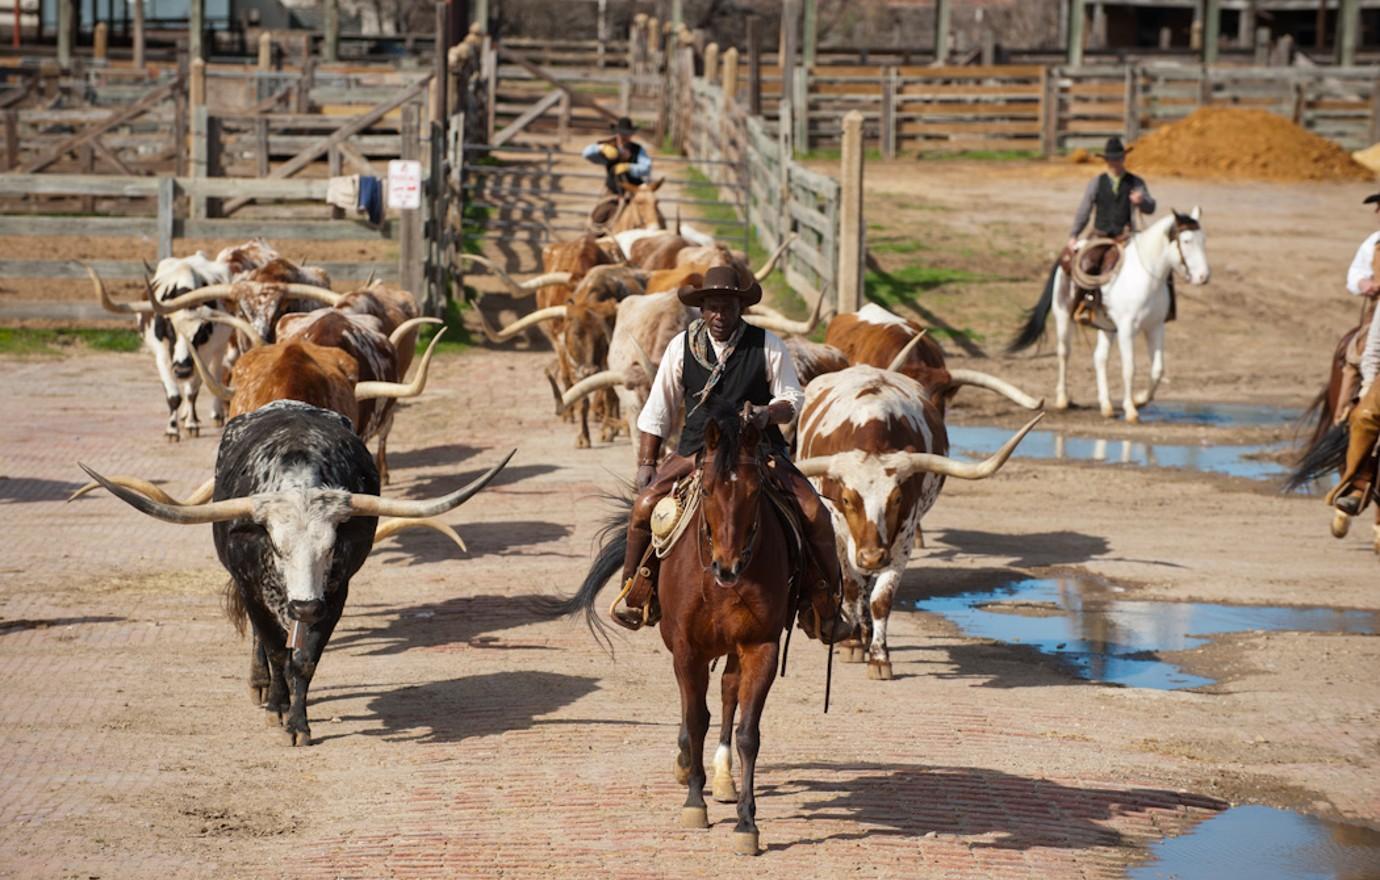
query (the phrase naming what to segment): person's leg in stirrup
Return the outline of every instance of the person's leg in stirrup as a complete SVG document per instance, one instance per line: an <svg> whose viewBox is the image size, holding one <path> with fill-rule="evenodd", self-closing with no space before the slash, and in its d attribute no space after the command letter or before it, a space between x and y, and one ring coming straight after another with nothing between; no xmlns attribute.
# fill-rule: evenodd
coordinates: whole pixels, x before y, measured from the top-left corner
<svg viewBox="0 0 1380 880"><path fill-rule="evenodd" d="M801 513L805 539L809 544L808 552L814 562L803 567L799 612L799 625L806 634L827 644L832 644L850 636L854 627L846 621L842 612L842 578L836 541L830 514L808 480L786 460L778 459L774 470L782 486L793 495Z"/></svg>
<svg viewBox="0 0 1380 880"><path fill-rule="evenodd" d="M1368 466L1380 434L1380 383L1373 383L1350 414L1348 445L1345 470L1341 481L1328 497L1329 504L1348 516L1356 516L1363 507L1371 482L1371 477Z"/></svg>
<svg viewBox="0 0 1380 880"><path fill-rule="evenodd" d="M657 503L673 489L677 480L689 474L693 467L693 459L672 456L663 462L652 482L637 496L631 511L620 594L610 610L611 617L619 624L633 630L656 623L659 618L654 586L657 563L655 556L648 553L652 541L651 518Z"/></svg>

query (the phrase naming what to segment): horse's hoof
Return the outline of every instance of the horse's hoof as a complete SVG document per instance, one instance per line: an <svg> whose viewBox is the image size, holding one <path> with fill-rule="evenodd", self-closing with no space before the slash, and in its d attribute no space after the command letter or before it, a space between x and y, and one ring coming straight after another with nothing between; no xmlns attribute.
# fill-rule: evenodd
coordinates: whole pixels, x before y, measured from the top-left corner
<svg viewBox="0 0 1380 880"><path fill-rule="evenodd" d="M866 662L867 658L867 650L866 646L860 643L846 644L841 653L840 658L842 662L858 664Z"/></svg>
<svg viewBox="0 0 1380 880"><path fill-rule="evenodd" d="M1128 410L1125 415L1125 421L1129 424L1138 424L1142 421L1138 412L1134 410Z"/></svg>
<svg viewBox="0 0 1380 880"><path fill-rule="evenodd" d="M675 762L674 769L674 777L677 783L681 785L687 785L690 777L690 767L686 764L682 764L681 756L678 755Z"/></svg>
<svg viewBox="0 0 1380 880"><path fill-rule="evenodd" d="M680 819L681 827L689 829L707 829L709 825L707 815L707 808L703 806L688 806L682 808Z"/></svg>
<svg viewBox="0 0 1380 880"><path fill-rule="evenodd" d="M737 803L739 796L731 774L721 776L716 775L712 790L712 796L718 803Z"/></svg>
<svg viewBox="0 0 1380 880"><path fill-rule="evenodd" d="M577 437L575 445L576 449L585 449L590 448L591 444L588 437L582 435Z"/></svg>
<svg viewBox="0 0 1380 880"><path fill-rule="evenodd" d="M1134 398L1134 402L1137 407L1142 407L1148 405L1152 400L1151 396L1147 393L1143 393L1135 396Z"/></svg>
<svg viewBox="0 0 1380 880"><path fill-rule="evenodd" d="M309 732L303 731L296 731L286 730L284 733L284 741L287 746L292 747L306 747L312 745L312 741Z"/></svg>
<svg viewBox="0 0 1380 880"><path fill-rule="evenodd" d="M1109 419L1115 418L1116 414L1114 409L1110 406L1102 407L1100 411L1102 417Z"/></svg>
<svg viewBox="0 0 1380 880"><path fill-rule="evenodd" d="M265 726L270 728L281 727L284 721L283 713L269 707L265 713Z"/></svg>
<svg viewBox="0 0 1380 880"><path fill-rule="evenodd" d="M1340 511L1335 511L1330 527L1331 534L1338 539L1344 538L1348 534L1351 522L1351 517ZM1380 547L1380 534L1377 537L1377 547Z"/></svg>
<svg viewBox="0 0 1380 880"><path fill-rule="evenodd" d="M266 704L268 692L267 686L251 685L249 688L249 696L254 706L262 707Z"/></svg>
<svg viewBox="0 0 1380 880"><path fill-rule="evenodd" d="M735 854L756 856L760 854L759 833L756 829L751 831L735 831L733 844Z"/></svg>
<svg viewBox="0 0 1380 880"><path fill-rule="evenodd" d="M1052 408L1057 411L1065 411L1069 409L1070 405L1070 400L1066 397L1056 398Z"/></svg>
<svg viewBox="0 0 1380 880"><path fill-rule="evenodd" d="M873 660L869 661L868 672L868 678L872 680L893 680L892 664L888 661L879 661Z"/></svg>
<svg viewBox="0 0 1380 880"><path fill-rule="evenodd" d="M200 430L199 425L191 425L186 428L187 433L190 438L198 438Z"/></svg>

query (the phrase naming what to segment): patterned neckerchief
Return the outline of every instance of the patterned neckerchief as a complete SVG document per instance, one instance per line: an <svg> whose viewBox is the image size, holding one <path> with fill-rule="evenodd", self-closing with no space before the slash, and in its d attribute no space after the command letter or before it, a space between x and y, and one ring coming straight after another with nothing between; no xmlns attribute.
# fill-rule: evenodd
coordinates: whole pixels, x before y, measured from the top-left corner
<svg viewBox="0 0 1380 880"><path fill-rule="evenodd" d="M709 329L704 319L696 319L687 330L687 343L694 358L704 368L711 371L703 389L696 396L696 403L687 414L687 419L707 400L711 392L721 379L725 369L743 335L747 325L741 320L724 345L722 357L718 358L717 363L711 360L712 346Z"/></svg>

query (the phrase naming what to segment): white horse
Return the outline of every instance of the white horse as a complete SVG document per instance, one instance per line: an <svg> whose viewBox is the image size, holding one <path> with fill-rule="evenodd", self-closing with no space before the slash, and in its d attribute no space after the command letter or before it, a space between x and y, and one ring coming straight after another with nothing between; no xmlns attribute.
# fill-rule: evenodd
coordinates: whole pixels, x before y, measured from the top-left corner
<svg viewBox="0 0 1380 880"><path fill-rule="evenodd" d="M1170 305L1168 282L1171 273L1178 272L1194 285L1206 285L1210 276L1199 207L1186 214L1174 212L1135 234L1126 245L1115 279L1102 288L1102 304L1116 331L1099 330L1094 358L1101 415L1110 418L1115 415L1109 392L1107 369L1113 337L1118 341L1123 380L1123 408L1127 422L1139 422L1138 408L1151 402L1164 373L1164 331ZM1050 310L1054 313L1057 338L1058 375L1054 408L1068 409L1067 372L1074 300L1073 283L1057 262L1039 302L1029 313L1021 332L1008 348L1009 353L1029 347L1041 338ZM1133 394L1135 334L1144 333L1151 356L1150 384L1146 392Z"/></svg>

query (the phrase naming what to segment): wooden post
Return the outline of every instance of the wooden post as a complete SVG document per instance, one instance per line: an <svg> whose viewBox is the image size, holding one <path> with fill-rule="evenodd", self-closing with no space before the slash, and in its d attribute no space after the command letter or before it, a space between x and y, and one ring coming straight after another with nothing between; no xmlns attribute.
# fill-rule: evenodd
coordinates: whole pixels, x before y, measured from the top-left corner
<svg viewBox="0 0 1380 880"><path fill-rule="evenodd" d="M1201 6L1195 9L1195 17L1190 28L1190 50L1194 52L1201 52L1203 45L1203 19L1201 16Z"/></svg>
<svg viewBox="0 0 1380 880"><path fill-rule="evenodd" d="M934 39L935 62L942 65L947 63L952 49L950 36L951 26L951 0L935 0Z"/></svg>
<svg viewBox="0 0 1380 880"><path fill-rule="evenodd" d="M473 22L479 25L481 34L488 34L489 30L489 0L471 0L472 7Z"/></svg>
<svg viewBox="0 0 1380 880"><path fill-rule="evenodd" d="M883 158L890 160L896 157L897 138L895 118L895 102L898 82L896 69L888 66L883 73L880 118L880 148Z"/></svg>
<svg viewBox="0 0 1380 880"><path fill-rule="evenodd" d="M1085 17L1084 0L1066 0L1070 4L1068 24L1067 53L1067 64L1071 67L1078 67L1083 64L1084 46Z"/></svg>
<svg viewBox="0 0 1380 880"><path fill-rule="evenodd" d="M206 100L205 61L198 57L193 57L190 65L189 88L188 93L190 106L193 112L198 108L204 107Z"/></svg>
<svg viewBox="0 0 1380 880"><path fill-rule="evenodd" d="M713 84L718 80L719 47L717 43L711 42L705 49L703 61L703 79L708 84Z"/></svg>
<svg viewBox="0 0 1380 880"><path fill-rule="evenodd" d="M803 21L802 61L807 70L816 64L818 23L817 0L804 0Z"/></svg>
<svg viewBox="0 0 1380 880"><path fill-rule="evenodd" d="M158 184L157 209L157 257L159 261L173 257L173 247L175 192L175 177L160 177Z"/></svg>
<svg viewBox="0 0 1380 880"><path fill-rule="evenodd" d="M82 174L93 174L95 170L94 151L92 145L89 141L82 144L78 149L79 166ZM95 200L93 196L85 195L80 198L81 212L89 214L95 211Z"/></svg>
<svg viewBox="0 0 1380 880"><path fill-rule="evenodd" d="M273 41L271 32L265 31L259 35L258 43L257 62L257 69L262 72L270 72L273 68Z"/></svg>
<svg viewBox="0 0 1380 880"><path fill-rule="evenodd" d="M132 37L133 65L136 69L143 69L145 65L145 45L144 8L142 2L133 2L132 7L133 26Z"/></svg>
<svg viewBox="0 0 1380 880"><path fill-rule="evenodd" d="M568 138L571 112L571 102L569 93L562 92L558 104L558 145L563 148Z"/></svg>
<svg viewBox="0 0 1380 880"><path fill-rule="evenodd" d="M802 152L808 152L810 148L809 129L809 68L801 64L794 69L793 93L792 102L795 115L795 133L796 149Z"/></svg>
<svg viewBox="0 0 1380 880"><path fill-rule="evenodd" d="M1327 31L1326 23L1327 19L1327 8L1328 4L1327 0L1317 0L1317 9L1315 19L1315 49L1320 52L1326 47Z"/></svg>
<svg viewBox="0 0 1380 880"><path fill-rule="evenodd" d="M342 163L341 152L338 147L332 147L328 152L328 176L333 178L341 175L342 169ZM345 213L343 209L332 204L330 214L331 219L336 220L344 219ZM260 177L266 176L266 172L261 172Z"/></svg>
<svg viewBox="0 0 1380 880"><path fill-rule="evenodd" d="M193 97L191 111L191 138L192 142L190 176L196 178L204 178L209 175L207 146L209 121L207 109L204 105L196 103ZM190 211L191 219L202 220L207 218L207 199L198 193L191 197ZM199 59L194 59L192 63L194 71L198 64L205 64Z"/></svg>
<svg viewBox="0 0 1380 880"><path fill-rule="evenodd" d="M483 143L491 143L495 129L497 73L497 52L493 45L491 37L485 36L483 44L483 52L482 73L486 90L485 109L486 115L483 132L485 139Z"/></svg>
<svg viewBox="0 0 1380 880"><path fill-rule="evenodd" d="M1041 77L1041 154L1047 158L1053 155L1058 149L1058 129L1060 112L1059 101L1059 72L1057 68L1043 67Z"/></svg>
<svg viewBox="0 0 1380 880"><path fill-rule="evenodd" d="M1306 104L1305 81L1301 79L1293 81L1293 90L1291 116L1292 121L1297 125L1304 126Z"/></svg>
<svg viewBox="0 0 1380 880"><path fill-rule="evenodd" d="M1254 52L1254 64L1258 66L1267 66L1270 60L1271 34L1269 27L1261 26L1256 29Z"/></svg>
<svg viewBox="0 0 1380 880"><path fill-rule="evenodd" d="M597 65L599 69L604 69L606 65L606 57L608 38L607 0L597 0L597 34L598 44Z"/></svg>
<svg viewBox="0 0 1380 880"><path fill-rule="evenodd" d="M338 59L340 28L338 0L322 0L322 16L323 38L321 49L321 60L327 63L335 63ZM439 45L444 44L444 34L437 32L435 41Z"/></svg>
<svg viewBox="0 0 1380 880"><path fill-rule="evenodd" d="M670 20L673 30L678 30L683 22L683 0L671 0L671 9Z"/></svg>
<svg viewBox="0 0 1380 880"><path fill-rule="evenodd" d="M93 33L93 62L104 65L108 59L108 24L102 20L96 24Z"/></svg>
<svg viewBox="0 0 1380 880"><path fill-rule="evenodd" d="M723 55L723 100L725 108L730 108L736 103L738 79L738 51L736 47L730 47Z"/></svg>
<svg viewBox="0 0 1380 880"><path fill-rule="evenodd" d="M1219 50L1221 15L1221 0L1203 0L1204 17L1202 57L1203 63L1209 65L1217 63Z"/></svg>
<svg viewBox="0 0 1380 880"><path fill-rule="evenodd" d="M1105 4L1099 0L1093 3L1091 26L1087 46L1097 49L1105 49L1107 45L1107 28Z"/></svg>
<svg viewBox="0 0 1380 880"><path fill-rule="evenodd" d="M1248 0L1239 12L1237 34L1237 45L1239 49L1255 50L1254 40L1257 34L1256 11L1255 0Z"/></svg>
<svg viewBox="0 0 1380 880"><path fill-rule="evenodd" d="M1355 66L1360 19L1359 0L1339 0L1336 45L1336 59L1339 66L1348 67Z"/></svg>
<svg viewBox="0 0 1380 880"><path fill-rule="evenodd" d="M5 167L7 171L19 166L19 139L18 134L19 120L17 108L9 108L4 111L5 121Z"/></svg>
<svg viewBox="0 0 1380 880"><path fill-rule="evenodd" d="M990 27L984 26L981 32L980 39L980 63L984 66L993 66L996 62L996 38L994 30Z"/></svg>
<svg viewBox="0 0 1380 880"><path fill-rule="evenodd" d="M863 302L863 260L864 254L862 113L852 109L842 119L842 151L840 175L841 189L841 206L838 249L837 310L839 314L856 312Z"/></svg>
<svg viewBox="0 0 1380 880"><path fill-rule="evenodd" d="M1172 41L1173 33L1171 28L1167 27L1161 27L1158 34L1158 48L1162 50L1169 50L1172 46Z"/></svg>
<svg viewBox="0 0 1380 880"><path fill-rule="evenodd" d="M174 172L179 176L189 176L188 148L189 134L189 95L179 90L174 93L174 107L173 130L172 137L174 154Z"/></svg>
<svg viewBox="0 0 1380 880"><path fill-rule="evenodd" d="M260 116L255 122L257 176L262 177L268 177L271 171L271 162L268 120Z"/></svg>
<svg viewBox="0 0 1380 880"><path fill-rule="evenodd" d="M402 288L412 293L420 301L423 297L422 285L425 253L422 238L421 209L406 209L401 211L399 247L399 278ZM418 107L415 102L408 102L402 108L400 158L410 160L419 159L419 133L420 127Z"/></svg>
<svg viewBox="0 0 1380 880"><path fill-rule="evenodd" d="M1125 120L1124 133L1127 141L1134 141L1140 137L1139 86L1139 72L1135 65L1129 63L1126 68L1124 102L1124 110Z"/></svg>
<svg viewBox="0 0 1380 880"><path fill-rule="evenodd" d="M435 7L435 33L433 57L433 75L430 87L432 91L431 124L434 130L444 131L447 118L447 87L449 83L447 35L449 31L447 16L449 5L445 2L436 2Z"/></svg>
<svg viewBox="0 0 1380 880"><path fill-rule="evenodd" d="M1210 105L1212 101L1212 95L1213 87L1210 68L1205 64L1200 67L1198 107L1204 107Z"/></svg>
<svg viewBox="0 0 1380 880"><path fill-rule="evenodd" d="M747 19L748 60L749 64L748 95L748 115L761 116L761 19L755 15L750 15Z"/></svg>
<svg viewBox="0 0 1380 880"><path fill-rule="evenodd" d="M798 42L797 37L799 26L800 0L783 0L780 29L782 47L778 62L781 77L780 84L780 101L792 103L792 117L803 109L794 105L796 80L795 73ZM792 128L793 141L799 128Z"/></svg>
<svg viewBox="0 0 1380 880"><path fill-rule="evenodd" d="M189 0L188 39L188 49L189 57L193 59L205 59L203 40L205 25L205 0Z"/></svg>
<svg viewBox="0 0 1380 880"><path fill-rule="evenodd" d="M57 60L59 67L63 70L70 69L72 62L74 15L73 3L69 0L57 0Z"/></svg>

